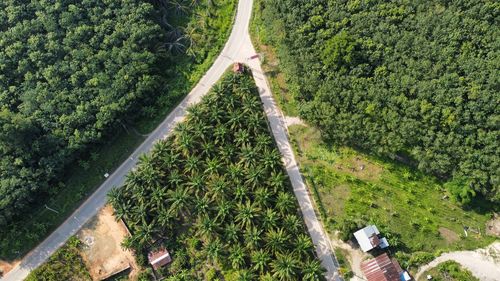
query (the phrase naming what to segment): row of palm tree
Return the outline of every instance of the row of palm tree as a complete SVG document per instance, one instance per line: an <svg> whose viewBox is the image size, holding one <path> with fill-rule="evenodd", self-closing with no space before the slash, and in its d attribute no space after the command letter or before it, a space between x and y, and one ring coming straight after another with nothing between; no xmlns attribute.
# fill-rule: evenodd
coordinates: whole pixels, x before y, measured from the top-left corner
<svg viewBox="0 0 500 281"><path fill-rule="evenodd" d="M159 12L159 23L165 31L164 42L159 47L159 51L165 51L170 54L176 55L186 53L191 56L195 57L199 44L208 40L206 31L210 28L211 18L215 17L217 3L213 0L151 0ZM180 18L184 18L191 14L196 16L196 21L189 22L186 26L180 26L171 22L178 23Z"/></svg>
<svg viewBox="0 0 500 281"><path fill-rule="evenodd" d="M239 74L227 73L198 106L191 107L186 121L177 126L172 136L158 143L150 154L142 157L137 168L128 175L125 185L120 189L114 189L110 194L109 200L114 207L117 218L123 218L133 234L125 240L123 245L140 253L161 245L166 246L171 252L174 262L163 272L173 280L206 280L211 273L225 280L321 280L322 269L314 254L314 246L307 233L282 165L281 156L273 142L257 91L250 74Z"/></svg>

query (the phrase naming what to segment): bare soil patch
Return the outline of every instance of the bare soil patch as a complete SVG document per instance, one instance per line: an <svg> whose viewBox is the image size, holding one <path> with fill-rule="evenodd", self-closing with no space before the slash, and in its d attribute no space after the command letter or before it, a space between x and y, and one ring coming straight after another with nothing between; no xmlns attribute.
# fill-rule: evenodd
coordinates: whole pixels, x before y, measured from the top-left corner
<svg viewBox="0 0 500 281"><path fill-rule="evenodd" d="M458 234L457 234L453 231L449 229L444 227L440 227L438 230L440 234L447 242L447 243L451 243L450 244L459 240L460 240L460 238Z"/></svg>
<svg viewBox="0 0 500 281"><path fill-rule="evenodd" d="M93 280L102 280L131 267L131 277L135 276L138 267L131 252L123 250L120 243L129 234L124 224L116 221L113 215L113 209L109 206L107 206L100 211L98 215L94 218L78 233L78 238L85 244L81 253Z"/></svg>
<svg viewBox="0 0 500 281"><path fill-rule="evenodd" d="M0 277L1 277L3 273L4 275L7 273L14 267L19 263L19 260L14 260L16 261L9 262L2 260L0 260Z"/></svg>
<svg viewBox="0 0 500 281"><path fill-rule="evenodd" d="M350 174L360 179L365 180L375 180L379 179L382 172L383 172L383 168L359 156L354 157L346 159L340 163L336 165L335 164L335 168L341 172Z"/></svg>
<svg viewBox="0 0 500 281"><path fill-rule="evenodd" d="M489 235L493 235L499 237L500 237L500 216L496 213L495 212L493 219L487 222L486 227L486 233Z"/></svg>

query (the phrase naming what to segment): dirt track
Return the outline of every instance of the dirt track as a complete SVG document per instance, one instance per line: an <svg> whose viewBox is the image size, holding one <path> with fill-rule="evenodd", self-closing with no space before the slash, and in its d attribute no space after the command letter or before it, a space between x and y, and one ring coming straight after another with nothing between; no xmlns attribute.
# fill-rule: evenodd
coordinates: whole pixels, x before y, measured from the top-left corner
<svg viewBox="0 0 500 281"><path fill-rule="evenodd" d="M445 253L440 256L428 264L421 267L415 277L417 281L422 273L436 266L440 263L450 260L454 260L470 271L476 277L483 281L500 281L500 242L496 242L485 248L472 251L461 251Z"/></svg>

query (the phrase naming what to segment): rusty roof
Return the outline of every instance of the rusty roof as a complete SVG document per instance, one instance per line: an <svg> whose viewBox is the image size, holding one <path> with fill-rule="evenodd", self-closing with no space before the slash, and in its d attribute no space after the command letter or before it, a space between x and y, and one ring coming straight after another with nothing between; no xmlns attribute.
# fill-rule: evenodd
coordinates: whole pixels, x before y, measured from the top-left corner
<svg viewBox="0 0 500 281"><path fill-rule="evenodd" d="M395 259L391 259L386 253L380 255L373 259L366 261L362 263L361 268L364 274L368 281L400 281L400 275L403 271L398 263Z"/></svg>

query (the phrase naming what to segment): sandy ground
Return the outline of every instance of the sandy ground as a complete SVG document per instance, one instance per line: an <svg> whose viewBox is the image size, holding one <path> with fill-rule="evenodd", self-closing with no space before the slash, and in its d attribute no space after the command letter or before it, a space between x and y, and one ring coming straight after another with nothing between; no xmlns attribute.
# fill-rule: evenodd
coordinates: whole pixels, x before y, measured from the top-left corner
<svg viewBox="0 0 500 281"><path fill-rule="evenodd" d="M90 221L84 227L77 235L81 241L85 244L82 251L82 255L92 276L93 280L101 280L131 267L131 275L135 274L138 267L131 252L123 250L120 245L124 238L128 233L122 222L115 221L112 208L110 206L106 206Z"/></svg>
<svg viewBox="0 0 500 281"><path fill-rule="evenodd" d="M301 119L298 117L285 116L285 122L288 128L289 127L293 125L301 125L306 126L305 122Z"/></svg>
<svg viewBox="0 0 500 281"><path fill-rule="evenodd" d="M10 271L13 267L19 263L19 260L16 260L12 262L8 262L3 260L0 260L0 276L1 278L2 274L5 274Z"/></svg>
<svg viewBox="0 0 500 281"><path fill-rule="evenodd" d="M471 251L460 251L445 253L440 256L428 264L421 267L415 277L417 281L422 273L436 266L440 263L450 260L454 260L470 271L476 277L483 281L500 281L500 242L496 242L487 247Z"/></svg>
<svg viewBox="0 0 500 281"><path fill-rule="evenodd" d="M500 217L496 212L494 215L494 218L490 220L487 224L486 229L486 233L490 235L494 235L500 237Z"/></svg>
<svg viewBox="0 0 500 281"><path fill-rule="evenodd" d="M352 245L341 240L333 237L330 234L330 239L332 247L341 249L347 252L346 258L347 258L353 272L355 276L350 281L357 280L364 280L364 278L359 278L364 276L361 270L361 262L372 257L370 255L363 252L359 249L352 246Z"/></svg>

